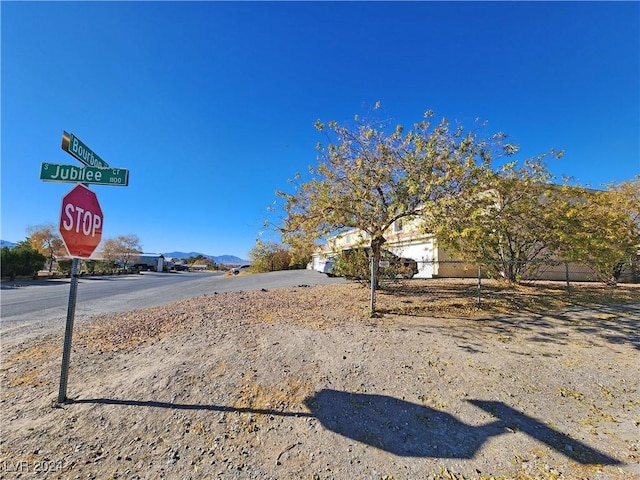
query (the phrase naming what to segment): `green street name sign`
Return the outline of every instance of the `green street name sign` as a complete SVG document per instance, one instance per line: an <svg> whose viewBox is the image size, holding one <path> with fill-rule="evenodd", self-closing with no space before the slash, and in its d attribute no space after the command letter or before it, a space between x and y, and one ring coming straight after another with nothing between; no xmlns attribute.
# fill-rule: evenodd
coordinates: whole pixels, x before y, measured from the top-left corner
<svg viewBox="0 0 640 480"><path fill-rule="evenodd" d="M71 165L63 165L48 163L41 163L40 179L44 181L70 183L77 183L119 186L128 186L129 172L127 169L112 168L79 167Z"/></svg>
<svg viewBox="0 0 640 480"><path fill-rule="evenodd" d="M107 168L110 166L90 149L74 135L63 131L62 142L62 149L70 154L87 166L101 168Z"/></svg>

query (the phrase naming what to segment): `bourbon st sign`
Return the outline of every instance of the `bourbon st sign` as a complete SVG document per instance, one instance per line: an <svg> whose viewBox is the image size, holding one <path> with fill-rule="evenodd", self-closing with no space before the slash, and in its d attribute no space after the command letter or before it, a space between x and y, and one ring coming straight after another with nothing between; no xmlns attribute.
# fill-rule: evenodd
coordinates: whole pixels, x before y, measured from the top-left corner
<svg viewBox="0 0 640 480"><path fill-rule="evenodd" d="M84 164L88 166L100 168L107 168L110 166L74 135L63 130L62 145L62 149L66 151Z"/></svg>

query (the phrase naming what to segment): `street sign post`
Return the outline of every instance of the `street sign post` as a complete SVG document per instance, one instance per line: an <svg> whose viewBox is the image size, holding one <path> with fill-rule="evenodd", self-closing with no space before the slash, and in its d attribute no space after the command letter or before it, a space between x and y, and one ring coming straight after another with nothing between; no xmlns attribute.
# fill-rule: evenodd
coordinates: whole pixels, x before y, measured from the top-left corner
<svg viewBox="0 0 640 480"><path fill-rule="evenodd" d="M90 149L74 135L63 130L62 145L62 149L66 151L84 164L88 166L102 168L107 168L110 166Z"/></svg>
<svg viewBox="0 0 640 480"><path fill-rule="evenodd" d="M67 390L68 376L72 343L72 337L75 311L77 295L79 259L73 257L71 269L71 279L64 339L63 344L63 351L58 398L57 403L62 405L67 399Z"/></svg>
<svg viewBox="0 0 640 480"><path fill-rule="evenodd" d="M41 163L40 179L44 181L70 183L78 183L115 186L128 186L129 171L125 169L114 168L79 167L72 165L64 165L48 163Z"/></svg>
<svg viewBox="0 0 640 480"><path fill-rule="evenodd" d="M84 185L78 184L63 197L59 230L69 255L76 258L89 258L102 239L103 214L96 195Z"/></svg>
<svg viewBox="0 0 640 480"><path fill-rule="evenodd" d="M65 403L72 342L72 337L78 282L78 266L80 258L89 258L101 240L104 217L96 195L84 185L78 184L63 197L59 229L64 243L69 255L73 257L71 272L71 280L62 360L58 404Z"/></svg>
<svg viewBox="0 0 640 480"><path fill-rule="evenodd" d="M96 195L83 184L127 186L129 172L125 169L112 168L74 135L63 131L62 149L83 163L85 167L44 163L41 167L40 178L45 181L77 183L77 185L63 197L59 228L64 244L72 260L70 289L65 332L58 399L58 405L66 402L67 385L72 342L73 327L77 294L79 259L90 257L101 241L104 216Z"/></svg>

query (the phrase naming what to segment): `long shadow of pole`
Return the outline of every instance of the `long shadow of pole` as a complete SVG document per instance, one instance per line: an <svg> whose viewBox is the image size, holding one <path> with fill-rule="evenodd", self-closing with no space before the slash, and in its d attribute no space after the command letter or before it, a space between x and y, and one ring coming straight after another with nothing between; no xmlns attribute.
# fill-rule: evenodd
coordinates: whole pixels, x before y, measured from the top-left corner
<svg viewBox="0 0 640 480"><path fill-rule="evenodd" d="M68 404L96 404L126 406L160 408L179 410L212 411L230 413L245 413L291 417L314 417L313 414L305 412L290 412L267 409L260 409L249 407L234 407L218 405L187 404L153 401L125 400L102 398L96 398L94 399L68 399Z"/></svg>

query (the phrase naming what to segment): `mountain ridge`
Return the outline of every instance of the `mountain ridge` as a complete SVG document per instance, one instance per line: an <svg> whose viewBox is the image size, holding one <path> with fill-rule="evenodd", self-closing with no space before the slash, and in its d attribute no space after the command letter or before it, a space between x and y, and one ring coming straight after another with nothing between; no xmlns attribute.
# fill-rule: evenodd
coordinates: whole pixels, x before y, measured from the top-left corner
<svg viewBox="0 0 640 480"><path fill-rule="evenodd" d="M209 255L198 252L190 252L175 251L171 252L161 253L165 257L169 257L178 258L182 259L192 257L196 257L199 255L212 260L220 264L237 265L241 264L250 263L248 261L239 257L232 255L221 255L217 256Z"/></svg>
<svg viewBox="0 0 640 480"><path fill-rule="evenodd" d="M212 260L216 263L220 264L235 265L241 265L251 263L247 260L233 255L221 255L217 256L205 254L198 252L190 252L174 251L172 252L161 253L165 257L170 257L182 259L192 257L196 257L199 255ZM0 240L0 247L7 247L12 248L17 244L15 243L4 240Z"/></svg>

